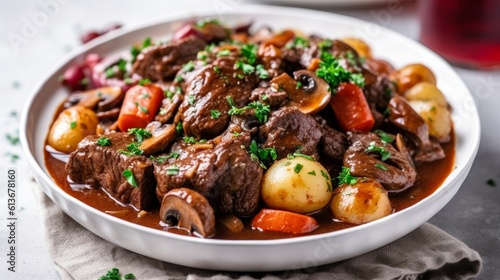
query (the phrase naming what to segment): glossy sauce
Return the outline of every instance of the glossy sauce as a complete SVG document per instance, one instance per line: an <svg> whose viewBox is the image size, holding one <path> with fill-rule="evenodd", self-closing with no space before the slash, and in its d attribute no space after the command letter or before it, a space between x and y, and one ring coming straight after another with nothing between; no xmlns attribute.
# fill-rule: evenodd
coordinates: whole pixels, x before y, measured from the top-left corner
<svg viewBox="0 0 500 280"><path fill-rule="evenodd" d="M45 162L47 168L50 174L58 185L67 193L88 205L108 214L127 221L144 226L161 230L166 230L182 234L189 234L179 229L172 228L168 229L161 224L159 218L158 210L140 213L135 210L116 201L101 189L92 188L79 184L69 184L65 168L64 155L53 151L48 145L44 150ZM391 196L390 200L395 211L399 211L413 205L434 192L444 181L454 167L455 155L455 137L452 132L452 138L450 142L442 145L446 155L445 159L429 163L422 164L417 167L418 176L415 185L400 194ZM241 232L237 233L229 232L219 225L217 225L217 234L212 238L221 239L248 240L277 239L295 237L300 235L287 234L274 232L261 232L256 230L252 230L250 224L251 219L243 219L246 228ZM351 224L335 221L329 209L327 208L319 214L314 215L320 226L309 235L325 233L355 226Z"/></svg>

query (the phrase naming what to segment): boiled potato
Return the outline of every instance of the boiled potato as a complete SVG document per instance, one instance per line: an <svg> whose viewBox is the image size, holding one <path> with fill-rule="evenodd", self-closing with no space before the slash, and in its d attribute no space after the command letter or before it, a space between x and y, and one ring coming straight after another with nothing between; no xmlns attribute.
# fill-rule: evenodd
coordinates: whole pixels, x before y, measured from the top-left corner
<svg viewBox="0 0 500 280"><path fill-rule="evenodd" d="M429 128L429 134L437 138L441 142L446 142L449 140L450 134L452 127L452 123L449 110L448 111L447 107L442 106L437 102L433 100L412 100L408 102L412 108L424 119L427 124Z"/></svg>
<svg viewBox="0 0 500 280"><path fill-rule="evenodd" d="M370 47L367 43L362 40L358 38L351 37L347 37L340 40L352 47L357 53L360 57L368 58L372 58L372 52Z"/></svg>
<svg viewBox="0 0 500 280"><path fill-rule="evenodd" d="M269 207L274 209L285 210L303 214L317 211L327 206L332 196L332 187L330 178L326 169L318 162L301 157L296 157L292 159L284 158L274 163L264 175L261 192L262 198Z"/></svg>
<svg viewBox="0 0 500 280"><path fill-rule="evenodd" d="M386 190L381 186L379 182L373 179L358 179L358 181L355 185L344 184L335 189L331 203L330 208L335 218L344 222L355 224L364 224L384 217L392 213L393 210Z"/></svg>
<svg viewBox="0 0 500 280"><path fill-rule="evenodd" d="M424 81L436 85L436 79L434 75L430 69L425 66L421 64L410 64L390 74L390 80L396 83L398 92L401 94L403 94L409 89L418 83Z"/></svg>
<svg viewBox="0 0 500 280"><path fill-rule="evenodd" d="M69 153L73 152L77 147L78 143L84 138L89 135L95 134L98 122L98 119L95 113L90 109L80 106L73 106L61 112L49 131L48 140L48 144L58 151Z"/></svg>
<svg viewBox="0 0 500 280"><path fill-rule="evenodd" d="M440 105L444 107L448 106L446 99L444 95L434 84L427 82L420 82L415 85L406 91L404 95L406 99L410 101L415 100L434 100Z"/></svg>

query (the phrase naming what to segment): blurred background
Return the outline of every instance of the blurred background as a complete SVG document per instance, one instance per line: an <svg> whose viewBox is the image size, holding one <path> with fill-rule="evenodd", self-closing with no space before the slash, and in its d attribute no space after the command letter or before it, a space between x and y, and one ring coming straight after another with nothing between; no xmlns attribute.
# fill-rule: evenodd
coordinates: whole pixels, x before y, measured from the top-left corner
<svg viewBox="0 0 500 280"><path fill-rule="evenodd" d="M500 279L500 269L497 264L500 257L500 212L498 205L500 188L487 183L490 179L500 183L500 146L497 142L500 94L500 0L439 0L310 0L245 1L241 0L186 0L182 1L162 0L123 1L113 0L106 1L50 0L14 1L0 0L0 91L3 107L0 111L0 126L1 142L0 165L2 172L13 165L22 176L19 183L18 203L20 226L18 230L19 248L19 279L59 279L46 249L33 193L27 186L31 179L30 172L23 158L18 136L19 118L24 101L43 74L47 72L59 61L86 41L120 25L133 25L145 20L160 18L195 9L205 9L221 15L239 9L250 3L303 7L345 15L372 22L422 42L452 62L456 71L468 86L478 106L482 121L482 142L478 156L471 172L458 194L431 222L464 242L482 255L485 264L479 279ZM5 278L6 264L0 260L0 279L12 279L10 274ZM0 194L0 209L6 209L5 193ZM5 252L7 243L0 241L0 251ZM2 227L0 237L6 230Z"/></svg>

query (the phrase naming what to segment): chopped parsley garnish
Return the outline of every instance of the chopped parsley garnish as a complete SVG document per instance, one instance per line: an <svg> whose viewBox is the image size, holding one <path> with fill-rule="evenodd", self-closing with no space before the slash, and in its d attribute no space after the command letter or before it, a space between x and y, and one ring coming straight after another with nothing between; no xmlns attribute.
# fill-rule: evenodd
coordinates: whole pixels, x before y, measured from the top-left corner
<svg viewBox="0 0 500 280"><path fill-rule="evenodd" d="M70 123L70 128L73 129L76 127L77 123L78 122L74 121Z"/></svg>
<svg viewBox="0 0 500 280"><path fill-rule="evenodd" d="M303 165L301 164L297 163L294 168L294 172L297 174L299 174L303 167Z"/></svg>
<svg viewBox="0 0 500 280"><path fill-rule="evenodd" d="M166 108L161 108L159 112L159 115L166 115L168 111Z"/></svg>
<svg viewBox="0 0 500 280"><path fill-rule="evenodd" d="M319 48L322 50L330 49L332 46L332 41L328 39L326 39L318 43Z"/></svg>
<svg viewBox="0 0 500 280"><path fill-rule="evenodd" d="M295 152L291 154L288 154L287 157L288 159L292 159L296 157L302 157L312 161L315 161L315 158L309 155L306 155L299 152Z"/></svg>
<svg viewBox="0 0 500 280"><path fill-rule="evenodd" d="M180 120L176 125L176 130L177 134L181 135L183 132L183 124Z"/></svg>
<svg viewBox="0 0 500 280"><path fill-rule="evenodd" d="M241 131L241 133L234 131L232 133L234 137L238 137L242 135L243 134Z"/></svg>
<svg viewBox="0 0 500 280"><path fill-rule="evenodd" d="M375 163L375 167L382 170L386 171L388 170L386 166L385 165L381 163L377 163L376 165Z"/></svg>
<svg viewBox="0 0 500 280"><path fill-rule="evenodd" d="M175 163L174 165L173 165L166 169L166 174L169 176L177 175L178 174L180 169L179 168Z"/></svg>
<svg viewBox="0 0 500 280"><path fill-rule="evenodd" d="M223 50L222 50L217 53L217 57L223 57L228 56L232 53L231 52L229 49L225 49Z"/></svg>
<svg viewBox="0 0 500 280"><path fill-rule="evenodd" d="M221 73L221 71L220 67L215 65L214 67L213 65L213 68L214 72L218 74L219 76Z"/></svg>
<svg viewBox="0 0 500 280"><path fill-rule="evenodd" d="M284 164L284 166L288 166L292 164L290 163L292 162L288 161Z"/></svg>
<svg viewBox="0 0 500 280"><path fill-rule="evenodd" d="M176 82L180 83L184 81L184 78L181 76L176 76L174 80Z"/></svg>
<svg viewBox="0 0 500 280"><path fill-rule="evenodd" d="M97 145L102 146L110 146L111 144L111 140L109 138L105 137L100 137L96 142Z"/></svg>
<svg viewBox="0 0 500 280"><path fill-rule="evenodd" d="M188 98L188 103L192 106L194 106L196 102L195 96L193 95L189 95Z"/></svg>
<svg viewBox="0 0 500 280"><path fill-rule="evenodd" d="M121 70L119 71L124 73L127 72L127 61L121 58L120 57L120 61L119 59L117 66L118 64L118 69Z"/></svg>
<svg viewBox="0 0 500 280"><path fill-rule="evenodd" d="M6 134L6 138L9 142L11 145L15 145L19 144L20 140L18 136L13 136L9 134Z"/></svg>
<svg viewBox="0 0 500 280"><path fill-rule="evenodd" d="M327 52L322 52L321 56L321 60L319 64L319 67L316 71L316 75L324 79L329 85L331 93L336 93L336 89L340 83L345 82L352 82L361 87L362 89L364 86L364 77L360 74L353 74L341 66L336 58L331 54Z"/></svg>
<svg viewBox="0 0 500 280"><path fill-rule="evenodd" d="M369 146L368 147L365 151L367 153L376 153L380 154L382 162L390 158L391 156L391 152L389 151L384 147L378 147L375 142L370 142Z"/></svg>
<svg viewBox="0 0 500 280"><path fill-rule="evenodd" d="M305 38L301 37L297 37L291 42L287 43L285 47L288 49L297 48L297 47L304 48L308 47L309 45L309 41Z"/></svg>
<svg viewBox="0 0 500 280"><path fill-rule="evenodd" d="M256 67L256 72L257 76L261 79L265 79L269 78L269 74L267 70L266 70L262 64L258 64Z"/></svg>
<svg viewBox="0 0 500 280"><path fill-rule="evenodd" d="M137 83L142 86L143 86L151 83L152 82L148 79L142 79Z"/></svg>
<svg viewBox="0 0 500 280"><path fill-rule="evenodd" d="M208 58L208 54L207 51L203 50L204 51L199 51L197 54L197 59L200 60L204 61Z"/></svg>
<svg viewBox="0 0 500 280"><path fill-rule="evenodd" d="M333 189L331 184L331 180L330 177L327 173L322 170L320 170L321 176L326 180L327 186L327 191L332 191Z"/></svg>
<svg viewBox="0 0 500 280"><path fill-rule="evenodd" d="M159 156L155 158L156 157L150 156L150 158L149 159L156 162L160 163L164 163L165 162L169 159L174 158L178 158L180 155L177 153L173 152L165 156Z"/></svg>
<svg viewBox="0 0 500 280"><path fill-rule="evenodd" d="M386 116L390 116L391 111L390 107L387 107L385 111L384 109L383 115Z"/></svg>
<svg viewBox="0 0 500 280"><path fill-rule="evenodd" d="M145 38L145 39L140 47L135 47L134 45L131 49L131 57L132 55L131 63L134 63L141 51L146 48L152 45L152 42L150 37Z"/></svg>
<svg viewBox="0 0 500 280"><path fill-rule="evenodd" d="M203 27L207 24L213 24L220 25L220 21L217 19L200 19L202 20L198 20L195 25L198 27Z"/></svg>
<svg viewBox="0 0 500 280"><path fill-rule="evenodd" d="M383 142L388 143L392 143L395 139L394 137L379 129L378 129L374 131L381 139Z"/></svg>
<svg viewBox="0 0 500 280"><path fill-rule="evenodd" d="M241 46L241 53L248 63L252 65L256 63L257 61L257 56L258 48L256 44L245 44Z"/></svg>
<svg viewBox="0 0 500 280"><path fill-rule="evenodd" d="M9 152L8 152L3 155L10 157L10 162L14 164L20 159L20 156L16 154Z"/></svg>
<svg viewBox="0 0 500 280"><path fill-rule="evenodd" d="M259 164L263 169L267 169L266 164L265 166L264 162L272 162L276 160L277 158L276 148L258 148L257 142L253 139L252 141L249 148L250 155L252 159L253 160L257 161Z"/></svg>
<svg viewBox="0 0 500 280"><path fill-rule="evenodd" d="M186 71L184 72L189 72L194 70L195 66L194 67L194 63L193 61L189 61L189 62L185 64L182 66L182 70Z"/></svg>
<svg viewBox="0 0 500 280"><path fill-rule="evenodd" d="M171 99L172 99L175 94L175 93L167 89L167 90L164 91L164 97Z"/></svg>
<svg viewBox="0 0 500 280"><path fill-rule="evenodd" d="M113 68L114 67L110 67L106 69L105 72L105 76L106 78L110 78L115 76L115 72Z"/></svg>
<svg viewBox="0 0 500 280"><path fill-rule="evenodd" d="M192 137L189 137L185 136L184 138L183 136L183 141L188 144L195 144L197 142L196 138Z"/></svg>
<svg viewBox="0 0 500 280"><path fill-rule="evenodd" d="M237 60L234 66L234 69L240 69L242 70L244 74L251 74L255 71L255 67L250 64L246 63L241 60Z"/></svg>
<svg viewBox="0 0 500 280"><path fill-rule="evenodd" d="M137 155L141 155L143 154L143 150L138 147L140 146L138 143L134 142L130 143L132 144L127 145L128 152L122 149L118 150L119 153L129 156Z"/></svg>
<svg viewBox="0 0 500 280"><path fill-rule="evenodd" d="M299 81L297 81L296 84L296 89L298 89L302 87L302 83Z"/></svg>
<svg viewBox="0 0 500 280"><path fill-rule="evenodd" d="M497 185L496 181L495 180L490 178L490 180L489 178L486 182L489 186L494 187L498 186Z"/></svg>
<svg viewBox="0 0 500 280"><path fill-rule="evenodd" d="M338 177L337 177L339 181L339 185L346 184L348 184L353 185L357 183L358 178L351 175L350 173L350 169L347 167L343 166L341 171Z"/></svg>
<svg viewBox="0 0 500 280"><path fill-rule="evenodd" d="M122 174L126 179L130 185L137 188L138 186L137 182L133 173L130 169L125 169L122 173Z"/></svg>
<svg viewBox="0 0 500 280"><path fill-rule="evenodd" d="M311 175L316 176L316 174L315 170L308 172L307 174Z"/></svg>
<svg viewBox="0 0 500 280"><path fill-rule="evenodd" d="M357 64L356 59L353 52L352 51L348 51L345 53L345 57L348 62L352 65L356 65Z"/></svg>
<svg viewBox="0 0 500 280"><path fill-rule="evenodd" d="M218 119L220 117L221 113L220 111L216 110L212 110L210 112L211 114L211 118L214 119Z"/></svg>
<svg viewBox="0 0 500 280"><path fill-rule="evenodd" d="M114 268L109 271L108 271L106 275L100 277L99 280L122 280L119 270L116 268ZM123 279L136 279L134 274L130 273L123 275Z"/></svg>
<svg viewBox="0 0 500 280"><path fill-rule="evenodd" d="M261 123L265 123L266 122L271 111L269 105L265 105L258 101L254 101L248 104L248 105L241 108L237 108L235 105L233 98L231 96L227 96L226 98L231 107L231 108L228 113L230 116L235 115L240 115L244 113L247 109L254 109L254 113L257 118Z"/></svg>
<svg viewBox="0 0 500 280"><path fill-rule="evenodd" d="M134 134L138 142L142 142L145 139L152 137L152 133L145 129L141 128L132 128L128 130L129 135L130 134Z"/></svg>
<svg viewBox="0 0 500 280"><path fill-rule="evenodd" d="M141 106L143 105L138 104L137 105L139 109L142 113L147 114L149 113L149 110L145 107Z"/></svg>

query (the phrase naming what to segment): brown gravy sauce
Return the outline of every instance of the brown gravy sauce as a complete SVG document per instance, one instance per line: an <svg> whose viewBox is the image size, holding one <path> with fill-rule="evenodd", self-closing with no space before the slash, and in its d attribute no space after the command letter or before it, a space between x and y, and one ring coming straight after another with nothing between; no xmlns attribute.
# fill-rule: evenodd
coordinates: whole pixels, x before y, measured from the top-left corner
<svg viewBox="0 0 500 280"><path fill-rule="evenodd" d="M187 232L174 228L167 228L160 222L158 210L140 214L132 208L119 203L100 188L91 188L85 185L70 183L65 170L65 158L67 161L67 155L56 152L48 144L44 150L45 164L50 174L58 186L70 195L88 205L108 214L127 221L144 226L160 230L165 230L182 234L188 234ZM446 155L444 159L438 161L422 164L417 167L418 178L414 186L400 194L391 196L391 203L396 212L411 206L428 196L438 189L454 167L455 155L455 137L453 132L451 141L442 145ZM275 239L295 237L300 235L287 234L274 232L263 232L251 229L250 223L251 219L243 219L246 228L240 233L232 233L218 224L216 234L213 238L220 239L243 240L252 240ZM351 224L335 221L328 207L323 211L312 216L319 222L319 228L307 235L312 235L335 231L355 226Z"/></svg>

